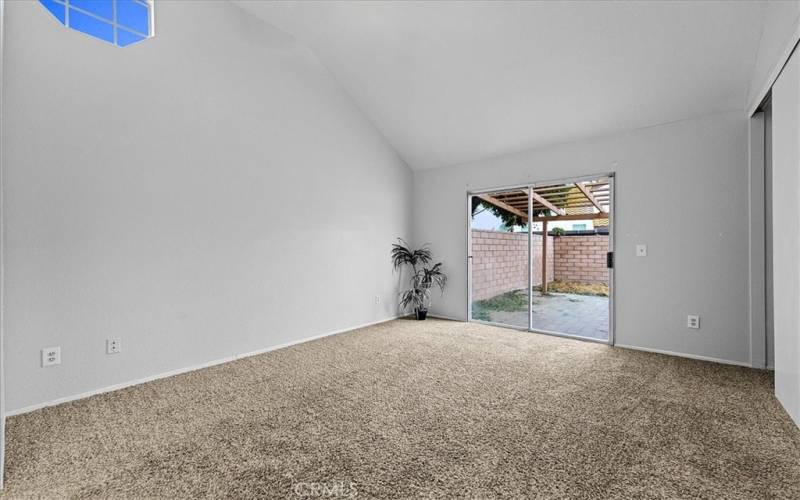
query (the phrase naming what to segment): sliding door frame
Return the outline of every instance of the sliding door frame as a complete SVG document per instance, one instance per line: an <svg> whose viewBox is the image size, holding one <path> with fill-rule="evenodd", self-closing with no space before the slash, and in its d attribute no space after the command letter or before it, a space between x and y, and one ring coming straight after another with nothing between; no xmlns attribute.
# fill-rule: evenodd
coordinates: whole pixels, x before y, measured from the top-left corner
<svg viewBox="0 0 800 500"><path fill-rule="evenodd" d="M466 192L466 238L467 296L467 321L501 327L598 343L607 344L613 346L615 342L615 274L616 262L608 269L609 277L609 293L608 340L595 339L567 333L550 331L533 328L532 286L533 280L532 219L533 192L536 187L555 184L564 184L589 181L599 178L609 178L609 252L615 252L615 176L614 172L605 173L532 182L521 184L491 188L472 190ZM527 190L528 198L528 327L479 320L472 317L472 233L472 200L474 196L511 190L522 189Z"/></svg>

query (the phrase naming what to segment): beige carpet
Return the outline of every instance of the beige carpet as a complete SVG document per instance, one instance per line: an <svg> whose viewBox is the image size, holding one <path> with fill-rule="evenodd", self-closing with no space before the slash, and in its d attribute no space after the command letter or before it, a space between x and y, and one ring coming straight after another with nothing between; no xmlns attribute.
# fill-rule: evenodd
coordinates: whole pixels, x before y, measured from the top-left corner
<svg viewBox="0 0 800 500"><path fill-rule="evenodd" d="M772 373L644 353L481 325L431 320L423 322L400 320L9 419L5 497L92 497L343 498L501 498L800 498L800 433L773 397Z"/></svg>

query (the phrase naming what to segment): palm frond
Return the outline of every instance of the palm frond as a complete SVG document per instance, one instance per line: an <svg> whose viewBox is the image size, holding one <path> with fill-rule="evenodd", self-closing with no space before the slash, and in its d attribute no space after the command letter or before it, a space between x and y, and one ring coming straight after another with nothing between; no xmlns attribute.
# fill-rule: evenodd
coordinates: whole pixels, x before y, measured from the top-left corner
<svg viewBox="0 0 800 500"><path fill-rule="evenodd" d="M414 251L410 250L408 245L402 238L398 238L399 243L392 244L391 258L395 272L400 269L405 265L409 265L416 266L416 256L414 255Z"/></svg>
<svg viewBox="0 0 800 500"><path fill-rule="evenodd" d="M419 249L415 250L413 253L417 263L425 264L429 263L432 259L432 253L429 248L427 243Z"/></svg>
<svg viewBox="0 0 800 500"><path fill-rule="evenodd" d="M447 282L447 277L442 270L442 263L440 262L430 268L424 267L417 272L413 279L414 286L425 289L429 289L435 286L439 288L442 294Z"/></svg>
<svg viewBox="0 0 800 500"><path fill-rule="evenodd" d="M394 270L398 270L405 265L411 265L416 270L416 266L420 264L428 264L432 259L432 254L427 243L419 249L412 250L409 244L404 240L398 237L398 243L392 244L391 259L393 264Z"/></svg>
<svg viewBox="0 0 800 500"><path fill-rule="evenodd" d="M402 310L405 310L412 306L416 309L424 309L426 304L430 298L430 294L429 290L418 288L412 288L405 291L400 294L400 306Z"/></svg>

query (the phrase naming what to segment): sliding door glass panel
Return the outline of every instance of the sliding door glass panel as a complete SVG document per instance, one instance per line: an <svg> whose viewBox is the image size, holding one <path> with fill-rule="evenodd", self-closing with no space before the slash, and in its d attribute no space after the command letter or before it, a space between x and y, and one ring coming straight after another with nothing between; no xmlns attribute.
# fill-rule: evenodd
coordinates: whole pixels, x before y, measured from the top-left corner
<svg viewBox="0 0 800 500"><path fill-rule="evenodd" d="M471 319L529 329L529 306L530 294L529 273L528 188L473 195L471 199L470 249L471 253Z"/></svg>
<svg viewBox="0 0 800 500"><path fill-rule="evenodd" d="M531 330L551 332L605 341L609 340L609 296L610 274L607 265L607 255L611 250L610 232L611 186L609 178L604 177L583 182L567 182L533 187L532 264Z"/></svg>

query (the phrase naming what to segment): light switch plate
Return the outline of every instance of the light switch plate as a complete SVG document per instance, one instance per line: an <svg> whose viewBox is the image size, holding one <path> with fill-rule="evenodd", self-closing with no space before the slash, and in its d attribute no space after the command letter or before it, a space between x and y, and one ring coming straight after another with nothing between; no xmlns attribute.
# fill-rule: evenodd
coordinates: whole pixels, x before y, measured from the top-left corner
<svg viewBox="0 0 800 500"><path fill-rule="evenodd" d="M637 244L636 247L636 253L637 257L646 257L647 255L647 245L643 244Z"/></svg>
<svg viewBox="0 0 800 500"><path fill-rule="evenodd" d="M41 352L42 363L42 367L46 367L61 364L61 355L59 346L43 348Z"/></svg>

